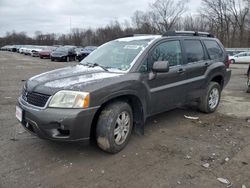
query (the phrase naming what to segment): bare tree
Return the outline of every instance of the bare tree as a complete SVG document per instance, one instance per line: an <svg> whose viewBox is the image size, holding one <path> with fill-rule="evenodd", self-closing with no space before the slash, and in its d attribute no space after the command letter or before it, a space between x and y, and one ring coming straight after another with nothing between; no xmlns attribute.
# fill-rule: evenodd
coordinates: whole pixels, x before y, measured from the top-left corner
<svg viewBox="0 0 250 188"><path fill-rule="evenodd" d="M154 22L155 27L159 33L163 33L169 30L173 30L175 25L177 22L186 11L187 10L187 6L188 0L177 1L177 2L173 0L157 0L152 4L150 5L151 9L151 19L153 24Z"/></svg>
<svg viewBox="0 0 250 188"><path fill-rule="evenodd" d="M239 45L241 46L245 46L244 42L245 40L245 31L247 28L247 19L249 15L250 11L250 1L248 0L228 0L229 7L228 8L230 12L232 15L232 23L234 23L235 29L236 27L239 31Z"/></svg>
<svg viewBox="0 0 250 188"><path fill-rule="evenodd" d="M188 31L208 31L209 29L208 24L206 20L203 16L198 15L192 16L194 15L189 15L185 17L181 20L181 29Z"/></svg>
<svg viewBox="0 0 250 188"><path fill-rule="evenodd" d="M58 44L65 45L75 45L79 46L96 45L100 45L106 42L123 36L129 34L139 33L152 34L161 34L169 30L184 30L207 31L214 34L223 42L226 47L250 47L250 0L203 0L200 9L199 14L194 14L184 15L187 9L188 0L176 0L154 0L154 3L150 4L147 11L136 11L131 18L131 24L127 21L121 23L117 21L113 21L105 26L94 29L78 28L73 28L69 34L59 34L49 33L45 34L40 31L35 32L35 36L33 38L29 37L23 32L18 33L14 31L6 33L5 37L0 38L0 46L8 44L27 44L50 45Z"/></svg>
<svg viewBox="0 0 250 188"><path fill-rule="evenodd" d="M227 45L229 45L229 41L230 27L230 16L228 10L228 4L226 0L204 0L202 1L201 16L205 18L206 18L208 23L210 32L215 33L225 44L227 41Z"/></svg>
<svg viewBox="0 0 250 188"><path fill-rule="evenodd" d="M202 5L200 13L202 17L206 18L207 24L209 27L209 31L217 35L224 44L229 47L234 47L232 46L241 47L245 47L249 45L250 36L249 27L247 26L249 22L250 4L250 0L202 0Z"/></svg>

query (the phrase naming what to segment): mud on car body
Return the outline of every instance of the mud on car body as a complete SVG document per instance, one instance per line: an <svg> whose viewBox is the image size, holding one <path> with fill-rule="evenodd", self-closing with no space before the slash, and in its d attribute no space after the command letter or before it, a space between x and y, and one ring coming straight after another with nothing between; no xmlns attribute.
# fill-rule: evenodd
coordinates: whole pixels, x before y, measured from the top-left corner
<svg viewBox="0 0 250 188"><path fill-rule="evenodd" d="M118 39L104 44L84 59L76 66L63 68L38 75L31 78L26 82L16 108L16 115L24 128L42 138L47 139L65 141L73 141L88 140L93 134L100 148L107 152L114 153L118 152L124 148L129 140L132 130L139 134L143 134L145 121L149 116L169 110L193 101L197 102L199 108L202 112L209 113L214 112L219 104L221 91L229 81L231 74L228 57L223 46L218 40L208 33L186 32L170 32L164 35L132 36Z"/></svg>

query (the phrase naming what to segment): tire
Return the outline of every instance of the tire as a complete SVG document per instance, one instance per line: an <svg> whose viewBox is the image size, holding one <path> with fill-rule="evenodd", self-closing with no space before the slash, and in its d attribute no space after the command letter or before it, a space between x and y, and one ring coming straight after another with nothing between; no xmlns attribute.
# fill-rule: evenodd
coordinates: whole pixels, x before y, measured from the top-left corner
<svg viewBox="0 0 250 188"><path fill-rule="evenodd" d="M68 55L66 58L66 62L69 62L70 61L70 57Z"/></svg>
<svg viewBox="0 0 250 188"><path fill-rule="evenodd" d="M246 92L249 93L250 93L250 88L249 86Z"/></svg>
<svg viewBox="0 0 250 188"><path fill-rule="evenodd" d="M250 93L250 82L249 85L246 86L248 87L246 93Z"/></svg>
<svg viewBox="0 0 250 188"><path fill-rule="evenodd" d="M125 102L119 101L106 106L100 114L97 124L96 131L96 138L98 146L104 151L110 153L117 153L123 149L127 144L131 135L133 124L133 115L132 110L129 104Z"/></svg>
<svg viewBox="0 0 250 188"><path fill-rule="evenodd" d="M231 64L235 64L235 60L233 59L230 60Z"/></svg>
<svg viewBox="0 0 250 188"><path fill-rule="evenodd" d="M52 59L51 57L51 61L54 61L53 57Z"/></svg>
<svg viewBox="0 0 250 188"><path fill-rule="evenodd" d="M199 110L202 112L206 113L210 113L214 112L217 108L219 104L221 96L221 89L220 85L216 82L210 82L206 90L204 95L201 98L201 100L199 106Z"/></svg>
<svg viewBox="0 0 250 188"><path fill-rule="evenodd" d="M41 57L40 55L40 59L43 59L42 55Z"/></svg>

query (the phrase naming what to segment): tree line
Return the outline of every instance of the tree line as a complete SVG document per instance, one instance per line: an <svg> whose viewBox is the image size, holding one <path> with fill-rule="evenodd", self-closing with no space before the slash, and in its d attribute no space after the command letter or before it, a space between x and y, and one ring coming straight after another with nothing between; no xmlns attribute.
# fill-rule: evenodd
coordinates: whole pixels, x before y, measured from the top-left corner
<svg viewBox="0 0 250 188"><path fill-rule="evenodd" d="M104 27L94 29L78 28L73 28L69 34L61 34L51 33L45 34L40 31L36 31L33 38L29 37L25 32L7 32L3 38L0 38L0 46L11 44L25 44L48 45L75 45L79 46L96 45L98 46L108 41L124 36L134 34L162 34L170 30L181 30L204 31L214 34L227 47L250 47L250 0L203 0L197 12L188 14L188 8L189 0L181 0L177 1L171 0L155 0L154 3L151 3L146 11L135 11L130 20L123 23L116 21L112 22Z"/></svg>

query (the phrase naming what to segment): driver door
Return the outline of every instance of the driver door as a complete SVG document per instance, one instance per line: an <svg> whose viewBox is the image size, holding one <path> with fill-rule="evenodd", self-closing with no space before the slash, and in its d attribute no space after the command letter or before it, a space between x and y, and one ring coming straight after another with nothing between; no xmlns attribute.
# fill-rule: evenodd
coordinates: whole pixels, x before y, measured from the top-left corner
<svg viewBox="0 0 250 188"><path fill-rule="evenodd" d="M186 101L186 90L185 86L186 72L183 66L183 61L181 45L179 40L174 40L172 41L165 41L155 46L149 54L147 59L148 67L150 74L152 74L152 67L154 62L159 61L168 61L170 66L169 72L153 73L155 74L153 79L148 76L146 82L150 91L150 103L148 111L150 114L154 114L168 110L176 107L182 104Z"/></svg>

